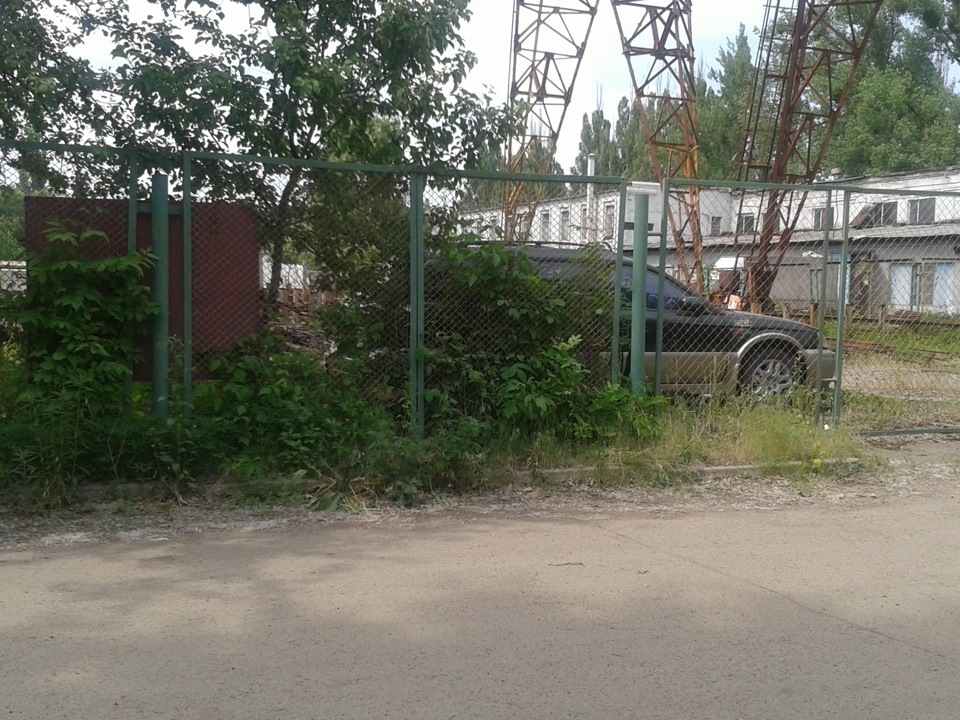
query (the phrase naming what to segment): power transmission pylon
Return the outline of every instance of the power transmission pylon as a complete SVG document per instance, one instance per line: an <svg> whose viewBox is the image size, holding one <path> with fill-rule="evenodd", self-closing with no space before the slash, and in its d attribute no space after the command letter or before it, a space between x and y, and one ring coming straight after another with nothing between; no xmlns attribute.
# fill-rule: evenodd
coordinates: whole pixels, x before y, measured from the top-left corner
<svg viewBox="0 0 960 720"><path fill-rule="evenodd" d="M522 118L524 133L521 138L511 138L506 163L508 171L549 174L555 153L557 140L571 99L573 90L596 13L599 0L515 0L513 21L513 48L511 56L509 93L511 106ZM508 241L522 238L542 197L543 187L540 183L507 183L505 190L505 234Z"/></svg>
<svg viewBox="0 0 960 720"><path fill-rule="evenodd" d="M696 123L696 95L691 18L691 0L612 0L624 53L627 58L643 129L657 180L661 185L666 178L699 179L699 165ZM675 194L676 206L668 205L668 218L678 257L678 264L684 280L700 293L704 292L703 249L700 215L700 192L698 186L685 186Z"/></svg>
<svg viewBox="0 0 960 720"><path fill-rule="evenodd" d="M696 106L690 0L611 0L641 115L641 121L658 181L673 177L698 178ZM514 46L511 60L510 97L513 107L520 110L524 125L524 136L511 142L507 166L509 170L548 173L600 0L516 0L514 8ZM671 206L669 220L684 280L703 291L702 248L699 206L699 188L689 187L676 194L678 208ZM521 235L523 227L528 227L544 188L532 183L511 183L506 188L505 200L506 236L511 239Z"/></svg>
<svg viewBox="0 0 960 720"><path fill-rule="evenodd" d="M755 69L754 84L739 167L740 180L806 185L816 179L881 6L883 0L773 0L767 4ZM749 249L746 298L753 311L769 310L770 292L806 200L807 191L774 191L761 198L763 214L758 233L752 233Z"/></svg>

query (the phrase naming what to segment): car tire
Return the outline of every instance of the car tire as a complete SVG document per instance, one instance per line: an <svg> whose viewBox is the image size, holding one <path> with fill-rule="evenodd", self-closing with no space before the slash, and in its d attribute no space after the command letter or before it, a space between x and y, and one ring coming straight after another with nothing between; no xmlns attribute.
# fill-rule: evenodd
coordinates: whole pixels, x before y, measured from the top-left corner
<svg viewBox="0 0 960 720"><path fill-rule="evenodd" d="M759 400L785 397L798 384L798 362L797 355L783 348L770 347L758 350L751 354L740 373L740 393Z"/></svg>

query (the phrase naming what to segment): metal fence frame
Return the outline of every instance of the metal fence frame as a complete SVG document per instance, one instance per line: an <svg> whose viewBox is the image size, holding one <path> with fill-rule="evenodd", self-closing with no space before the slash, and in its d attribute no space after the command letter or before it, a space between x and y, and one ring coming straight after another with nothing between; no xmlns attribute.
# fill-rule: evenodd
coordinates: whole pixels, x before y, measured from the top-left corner
<svg viewBox="0 0 960 720"><path fill-rule="evenodd" d="M137 217L140 207L138 200L138 183L140 167L140 159L136 151L108 146L94 146L26 141L17 141L0 139L0 150L29 151L48 152L64 155L71 153L105 157L125 158L127 162L128 178L128 203L127 252L136 251L137 235ZM127 412L131 409L133 385L131 373L125 381L124 389ZM155 358L158 350L155 345L154 350ZM153 412L157 412L156 405Z"/></svg>
<svg viewBox="0 0 960 720"><path fill-rule="evenodd" d="M197 160L219 161L377 174L405 175L410 178L409 248L411 263L409 298L410 307L409 380L410 429L413 435L420 437L424 434L425 416L424 256L425 251L424 193L429 177L502 182L524 182L549 184L604 185L618 188L620 195L620 216L616 231L618 250L617 274L619 279L622 268L624 217L628 182L622 177L535 174L462 170L444 168L335 162L224 153L186 152L182 154L184 235L183 242L184 289L183 386L183 411L189 415L192 402L192 367L193 355L192 316L192 280L189 269L192 265L192 244L193 162ZM611 380L615 382L619 379L619 338L621 303L619 293L614 293Z"/></svg>
<svg viewBox="0 0 960 720"><path fill-rule="evenodd" d="M847 314L847 274L850 266L849 251L851 222L850 211L851 197L855 195L881 195L925 198L945 197L960 201L960 191L919 190L863 187L855 184L833 183L817 185L799 185L726 181L700 181L679 179L664 179L662 201L661 238L669 237L668 217L671 189L684 187L719 188L749 192L774 190L797 192L820 192L826 194L828 206L831 210L834 197L840 196L842 211L838 315L841 319L837 324L836 370L834 378L824 378L818 373L816 387L819 398L824 382L833 382L834 386L830 411L832 426L839 426L842 421L843 390L844 340L845 324L842 320ZM662 371L662 354L665 274L668 248L665 241L659 244L656 367L653 392L660 394ZM824 229L823 246L823 280L820 284L820 308L826 307L826 272L831 229L828 224ZM888 431L868 431L863 434L876 435L895 434L904 435L930 432L947 433L960 433L960 427L954 428L922 428ZM819 319L819 344L821 353L826 340L826 313L821 311ZM822 411L818 401L816 422L820 424Z"/></svg>
<svg viewBox="0 0 960 720"><path fill-rule="evenodd" d="M617 190L620 199L615 238L617 288L623 276L627 193L630 183L618 177L487 172L413 166L331 162L225 153L191 152L180 153L183 189L182 207L169 203L166 176L153 177L151 203L139 202L140 176L147 169L137 151L111 147L0 140L0 150L87 155L126 160L128 179L128 250L136 249L137 213L149 210L154 214L154 252L166 253L167 217L170 212L182 212L184 224L183 269L182 407L185 413L191 412L193 384L193 202L197 199L193 164L197 161L218 161L402 176L410 178L409 217L410 288L409 387L410 427L413 434L422 434L425 420L424 286L425 212L424 194L430 178L548 184L601 185ZM842 211L841 225L823 228L823 250L837 243L839 229L840 253L837 316L844 319L848 310L847 279L850 270L851 200L852 196L945 197L960 202L960 192L939 190L883 188L841 183L800 186L784 184L668 179L663 184L659 234L661 239L655 268L658 272L654 377L644 377L644 326L649 314L644 303L631 302L631 388L643 393L649 380L653 394L661 394L663 375L663 341L666 274L670 232L668 220L672 190L693 186L748 192L801 191L824 193L829 213L838 204ZM161 418L168 411L169 383L167 324L170 314L161 288L154 291L162 310L155 320L152 347L154 362L152 411ZM837 368L834 378L817 377L816 387L834 382L828 417L834 426L843 422L845 324L839 321L836 331ZM610 381L619 383L621 368L621 324L623 320L622 294L617 290L612 296L613 316L610 341ZM633 265L644 266L647 261L645 236L649 197L637 197ZM646 273L633 273L633 296L646 297ZM828 253L823 251L823 280L819 288L821 309L826 307ZM917 428L885 432L900 434L927 432L960 432L960 428ZM822 348L826 339L826 312L820 312L818 331ZM165 257L159 257L155 273L162 286ZM127 381L128 398L133 382Z"/></svg>

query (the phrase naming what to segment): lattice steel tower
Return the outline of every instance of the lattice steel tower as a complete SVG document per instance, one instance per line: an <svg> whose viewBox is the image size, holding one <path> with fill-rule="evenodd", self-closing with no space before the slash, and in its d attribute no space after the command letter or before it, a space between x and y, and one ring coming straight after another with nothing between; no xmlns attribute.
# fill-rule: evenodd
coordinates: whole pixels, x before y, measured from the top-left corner
<svg viewBox="0 0 960 720"><path fill-rule="evenodd" d="M811 183L817 179L834 129L845 104L867 42L875 24L883 0L779 0L767 4L755 67L754 84L739 165L740 180L792 184ZM752 310L769 310L770 292L808 195L803 190L770 191L762 198L763 216L757 232L751 232L743 252L749 261L746 294Z"/></svg>
<svg viewBox="0 0 960 720"><path fill-rule="evenodd" d="M696 178L698 173L694 73L690 0L611 0L641 115L641 120L658 181L668 177ZM524 135L511 141L507 164L510 171L549 172L560 131L567 112L600 0L515 0L513 25L514 35L510 77L510 102L523 118ZM700 290L702 286L702 252L697 189L681 192L676 210L671 210L670 221L684 278ZM543 188L531 183L508 184L505 200L507 238L516 238L530 224Z"/></svg>

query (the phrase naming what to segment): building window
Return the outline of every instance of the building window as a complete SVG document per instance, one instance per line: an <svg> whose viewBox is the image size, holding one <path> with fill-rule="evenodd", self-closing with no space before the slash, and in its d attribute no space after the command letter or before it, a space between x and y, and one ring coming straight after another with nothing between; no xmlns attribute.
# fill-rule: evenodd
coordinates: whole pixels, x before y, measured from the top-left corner
<svg viewBox="0 0 960 720"><path fill-rule="evenodd" d="M737 233L753 233L755 229L755 216L751 214L742 214L738 216L737 223Z"/></svg>
<svg viewBox="0 0 960 720"><path fill-rule="evenodd" d="M919 199L911 199L909 202L910 224L931 224L935 222L935 198L923 198Z"/></svg>
<svg viewBox="0 0 960 720"><path fill-rule="evenodd" d="M820 208L814 209L814 218L813 229L818 230L833 229L835 226L835 220L834 207L828 208Z"/></svg>
<svg viewBox="0 0 960 720"><path fill-rule="evenodd" d="M876 204L870 214L869 223L870 226L888 226L897 223L897 201L881 203Z"/></svg>
<svg viewBox="0 0 960 720"><path fill-rule="evenodd" d="M587 205L583 203L580 207L580 221L581 235L583 240L586 240L588 237L588 220Z"/></svg>
<svg viewBox="0 0 960 720"><path fill-rule="evenodd" d="M525 213L521 216L519 225L520 235L520 240L524 242L529 240L531 225L531 218L529 213Z"/></svg>
<svg viewBox="0 0 960 720"><path fill-rule="evenodd" d="M722 220L720 216L710 216L709 218L710 236L719 236L721 233L721 222Z"/></svg>
<svg viewBox="0 0 960 720"><path fill-rule="evenodd" d="M613 234L615 213L615 203L609 203L604 205L604 217L603 232L604 238L612 238Z"/></svg>
<svg viewBox="0 0 960 720"><path fill-rule="evenodd" d="M560 215L560 238L561 242L565 243L569 242L570 213L569 209L562 209Z"/></svg>
<svg viewBox="0 0 960 720"><path fill-rule="evenodd" d="M550 211L545 210L540 213L540 240L543 244L549 242L550 238Z"/></svg>
<svg viewBox="0 0 960 720"><path fill-rule="evenodd" d="M955 263L935 263L933 266L931 300L934 313L954 313L956 309L955 300Z"/></svg>

